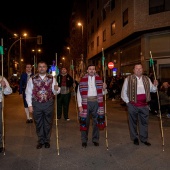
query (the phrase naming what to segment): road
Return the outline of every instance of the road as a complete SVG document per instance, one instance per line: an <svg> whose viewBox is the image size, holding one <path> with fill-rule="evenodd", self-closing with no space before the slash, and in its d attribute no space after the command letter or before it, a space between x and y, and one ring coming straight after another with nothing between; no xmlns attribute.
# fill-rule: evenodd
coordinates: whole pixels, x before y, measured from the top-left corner
<svg viewBox="0 0 170 170"><path fill-rule="evenodd" d="M158 170L156 169L168 170L170 166L169 156L170 150L170 120L162 117L163 129L163 138L161 136L160 120L157 116L150 115L149 124L149 141L152 145L149 147L141 143L136 147L131 140L130 141L126 106L122 107L119 101L114 102L108 99L106 100L107 129L100 132L100 143L99 147L94 146L91 139L91 133L92 129L90 129L89 135L89 139L87 148L82 148L81 144L79 126L77 118L77 114L75 101L75 97L73 95L70 103L69 118L72 119L68 122L63 119L57 121L57 127L56 122L55 118L51 135L50 149L44 148L38 150L36 149L37 139L34 122L33 124L26 124L26 118L22 101L17 92L7 96L5 96L4 101L5 137L5 156L2 152L0 155L0 169L3 170L74 170L130 170ZM56 129L58 129L58 141L56 137ZM164 147L161 145L163 144L162 139L164 140ZM108 141L108 148L107 150L106 143ZM57 149L57 144L58 142L59 149ZM107 139L105 138L107 133Z"/></svg>

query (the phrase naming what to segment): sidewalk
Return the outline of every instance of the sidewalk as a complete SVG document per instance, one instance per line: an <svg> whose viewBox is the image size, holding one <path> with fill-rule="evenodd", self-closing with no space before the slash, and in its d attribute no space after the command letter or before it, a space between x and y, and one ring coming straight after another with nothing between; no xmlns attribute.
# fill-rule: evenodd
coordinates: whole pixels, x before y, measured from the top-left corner
<svg viewBox="0 0 170 170"><path fill-rule="evenodd" d="M152 145L149 147L141 143L139 146L134 145L129 136L129 131L126 107L122 107L118 101L107 100L106 104L107 108L107 121L108 125L106 130L100 132L100 143L99 147L95 147L92 142L91 135L92 128L89 133L89 139L87 144L87 148L82 148L81 144L79 127L75 105L75 98L72 96L69 115L70 121L65 121L63 118L57 122L58 126L55 125L56 121L54 120L51 137L51 147L48 149L44 148L36 150L37 138L35 131L35 124L25 124L25 119L26 121L22 100L17 93L12 95L5 97L5 107L4 111L5 117L5 149L6 147L5 155L0 154L0 169L5 170L81 170L135 170L155 170L160 169L165 170L169 170L170 164L169 160L170 148L170 120L168 119L162 118L163 123L164 143L164 148L162 145L162 141L159 118L151 115L149 121L149 141ZM56 126L58 129L58 141L56 138ZM59 145L59 149L57 149L57 140ZM107 151L106 142L108 142L108 149ZM107 134L107 140L105 139Z"/></svg>

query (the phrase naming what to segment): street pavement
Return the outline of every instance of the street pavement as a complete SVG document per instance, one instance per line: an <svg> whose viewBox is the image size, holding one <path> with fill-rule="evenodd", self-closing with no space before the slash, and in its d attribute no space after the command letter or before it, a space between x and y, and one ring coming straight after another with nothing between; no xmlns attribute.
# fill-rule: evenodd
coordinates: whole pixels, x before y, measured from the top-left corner
<svg viewBox="0 0 170 170"><path fill-rule="evenodd" d="M5 132L5 153L0 153L0 170L161 170L170 170L170 164L170 120L162 116L162 123L163 127L161 132L161 124L159 118L150 114L149 123L149 137L148 141L153 145L147 146L142 143L138 146L134 145L130 139L129 132L126 106L121 106L119 101L112 101L108 98L106 101L107 128L100 132L100 139L98 148L92 144L92 128L90 128L89 135L89 139L87 144L87 148L82 148L81 144L79 126L77 115L77 111L75 102L76 100L75 95L71 98L69 114L70 121L65 121L64 118L57 121L57 126L55 116L51 136L51 147L48 149L43 147L42 149L36 149L37 139L35 127L34 123L26 124L26 118L22 101L18 93L14 93L4 97L4 116L5 124L4 128Z"/></svg>

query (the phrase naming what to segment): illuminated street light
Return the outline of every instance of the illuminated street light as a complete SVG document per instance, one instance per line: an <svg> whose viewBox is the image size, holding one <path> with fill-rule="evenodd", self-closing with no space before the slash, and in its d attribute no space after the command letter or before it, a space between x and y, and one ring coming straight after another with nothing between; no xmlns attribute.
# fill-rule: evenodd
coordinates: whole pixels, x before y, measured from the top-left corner
<svg viewBox="0 0 170 170"><path fill-rule="evenodd" d="M25 37L28 35L25 33L23 34L24 38L22 38L21 37L15 41L13 43L10 47L8 51L8 80L10 77L10 58L9 54L10 56L10 51L11 49L14 45L15 44L19 41L20 41L20 56L19 61L20 67L19 65L20 69L20 74L22 70L21 69L21 61L22 55L21 51L22 53L21 48L21 39L25 39ZM15 37L18 37L18 34L14 34Z"/></svg>
<svg viewBox="0 0 170 170"><path fill-rule="evenodd" d="M82 49L81 60L82 70L83 75L84 73L84 60L83 47L83 24L80 22L78 22L78 26L81 26L82 28Z"/></svg>
<svg viewBox="0 0 170 170"><path fill-rule="evenodd" d="M37 37L28 37L26 38L27 34L25 33L23 34L24 38L21 38L21 37L15 41L13 43L10 47L8 51L8 78L10 78L10 52L12 47L19 41L20 41L20 60L22 56L21 49L21 40L23 39L37 39L38 43L37 41L38 44L42 44L42 36L38 35ZM18 34L14 34L15 37L18 37ZM19 62L21 65L21 60Z"/></svg>
<svg viewBox="0 0 170 170"><path fill-rule="evenodd" d="M62 57L63 63L64 68L65 66L65 57Z"/></svg>
<svg viewBox="0 0 170 170"><path fill-rule="evenodd" d="M34 75L36 70L37 64L37 52L40 53L41 51L41 49L36 49L38 50L32 49L32 52L36 53L34 55Z"/></svg>
<svg viewBox="0 0 170 170"><path fill-rule="evenodd" d="M81 22L78 22L78 26L81 26L82 28L82 39L83 37L83 26Z"/></svg>
<svg viewBox="0 0 170 170"><path fill-rule="evenodd" d="M70 55L70 47L67 47L67 48L69 52Z"/></svg>

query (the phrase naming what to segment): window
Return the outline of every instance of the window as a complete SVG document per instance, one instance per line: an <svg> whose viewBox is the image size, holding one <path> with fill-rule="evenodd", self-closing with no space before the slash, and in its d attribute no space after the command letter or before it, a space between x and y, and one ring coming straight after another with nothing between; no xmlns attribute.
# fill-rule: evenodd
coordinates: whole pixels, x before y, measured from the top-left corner
<svg viewBox="0 0 170 170"><path fill-rule="evenodd" d="M110 4L111 2L111 12L115 7L115 0L111 0Z"/></svg>
<svg viewBox="0 0 170 170"><path fill-rule="evenodd" d="M99 0L97 0L97 10L99 7Z"/></svg>
<svg viewBox="0 0 170 170"><path fill-rule="evenodd" d="M97 18L97 29L99 26L99 18Z"/></svg>
<svg viewBox="0 0 170 170"><path fill-rule="evenodd" d="M111 23L111 35L114 35L115 33L115 21Z"/></svg>
<svg viewBox="0 0 170 170"><path fill-rule="evenodd" d="M128 24L128 7L123 13L123 27Z"/></svg>
<svg viewBox="0 0 170 170"><path fill-rule="evenodd" d="M91 10L91 20L93 18L94 14L94 10Z"/></svg>
<svg viewBox="0 0 170 170"><path fill-rule="evenodd" d="M158 13L168 11L170 11L170 1L168 0L149 0L149 15Z"/></svg>
<svg viewBox="0 0 170 170"><path fill-rule="evenodd" d="M92 25L91 28L91 34L95 33L94 32L94 25Z"/></svg>
<svg viewBox="0 0 170 170"><path fill-rule="evenodd" d="M103 33L103 42L106 41L106 30L104 30Z"/></svg>
<svg viewBox="0 0 170 170"><path fill-rule="evenodd" d="M94 48L94 42L95 41L91 42L91 50L95 49Z"/></svg>
<svg viewBox="0 0 170 170"><path fill-rule="evenodd" d="M103 20L107 19L106 18L106 10L103 8L102 12Z"/></svg>
<svg viewBox="0 0 170 170"><path fill-rule="evenodd" d="M99 46L99 36L97 36L97 46Z"/></svg>

